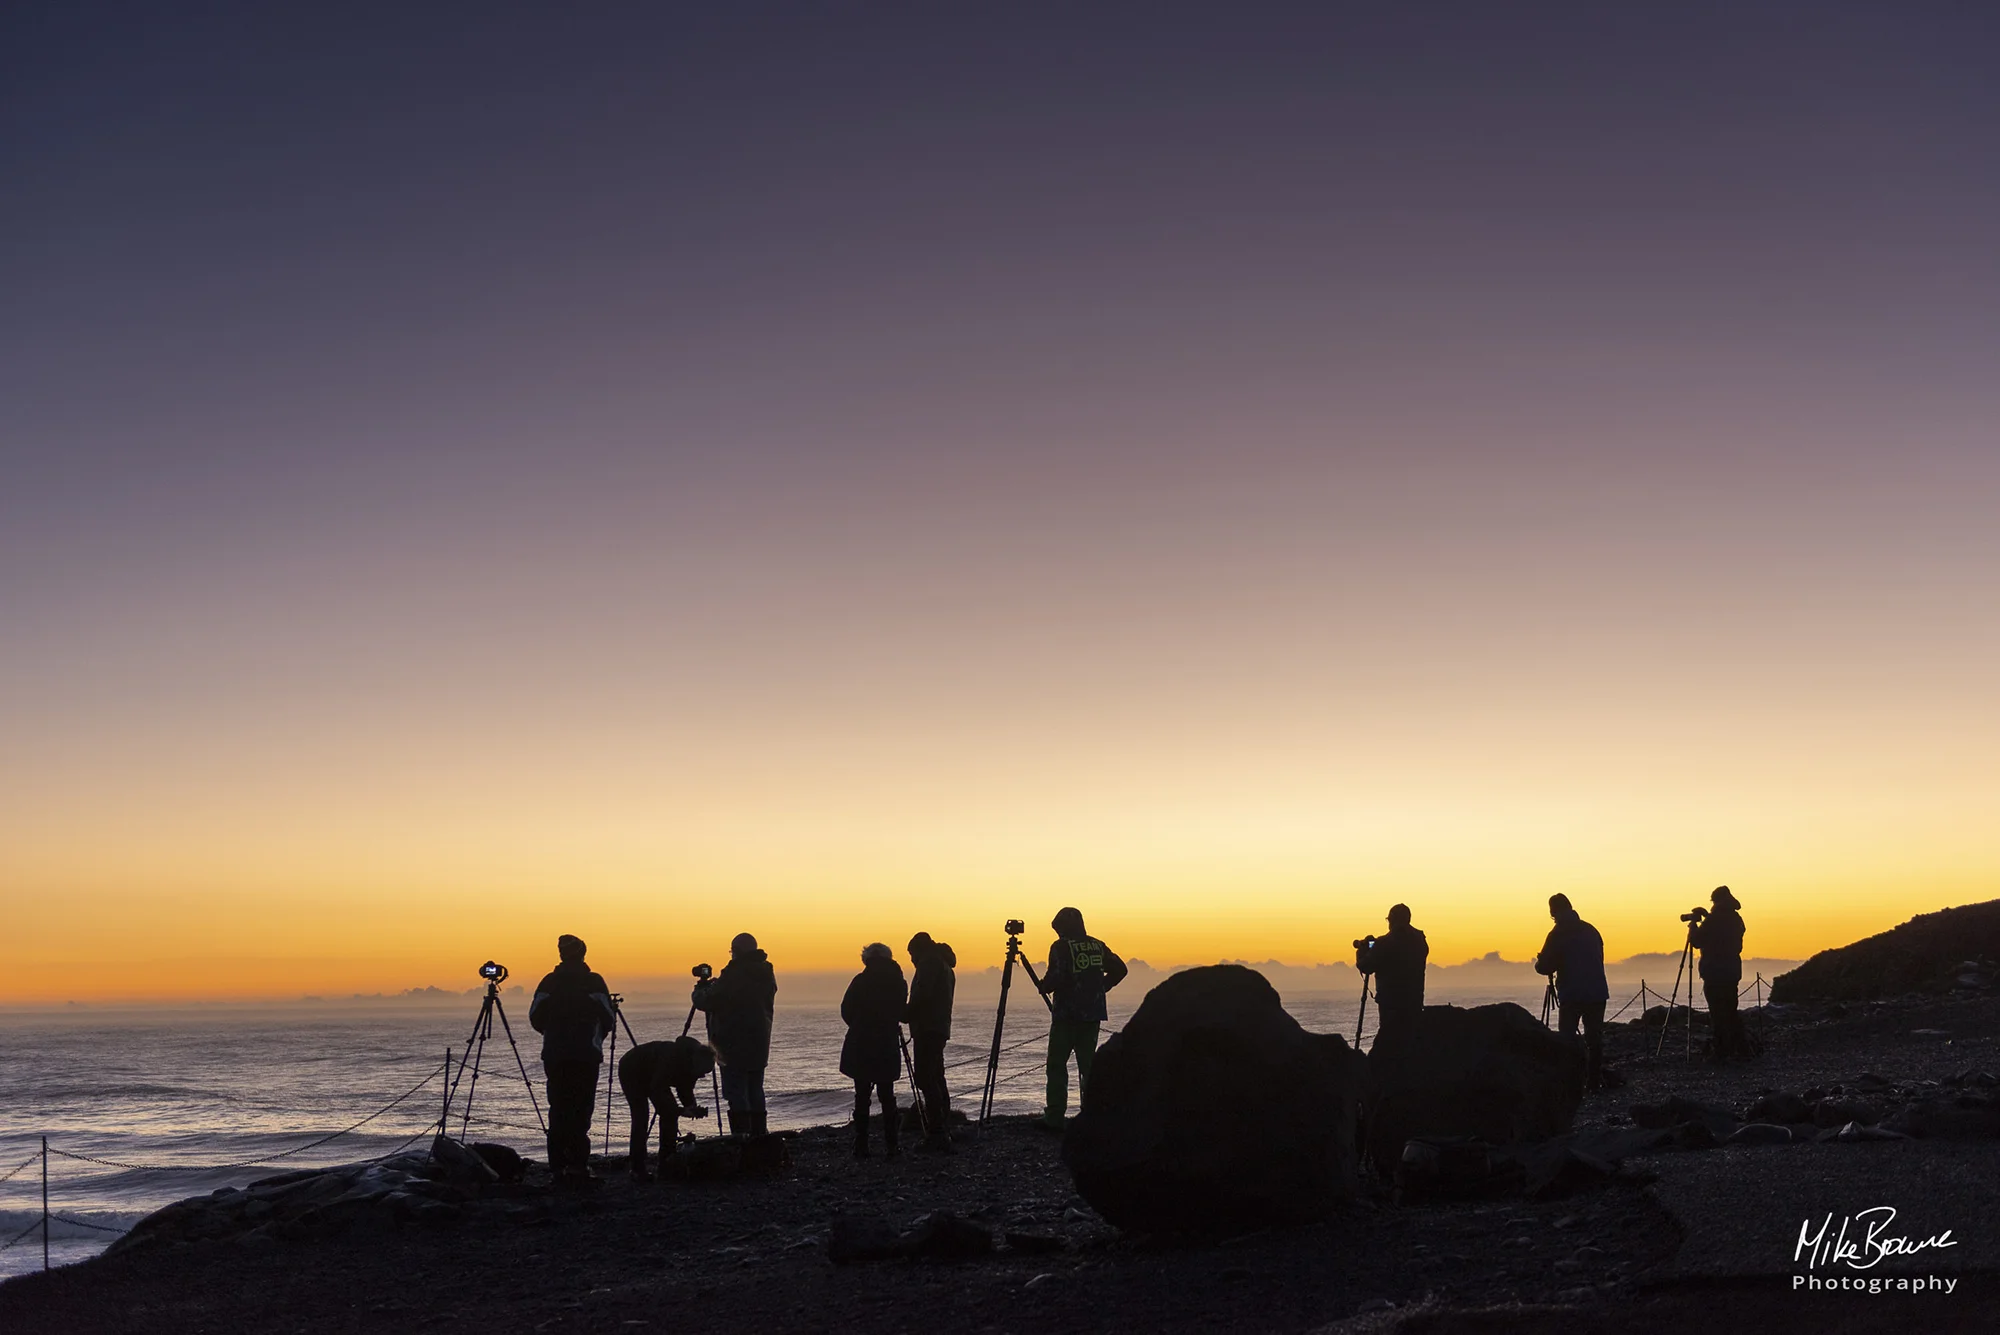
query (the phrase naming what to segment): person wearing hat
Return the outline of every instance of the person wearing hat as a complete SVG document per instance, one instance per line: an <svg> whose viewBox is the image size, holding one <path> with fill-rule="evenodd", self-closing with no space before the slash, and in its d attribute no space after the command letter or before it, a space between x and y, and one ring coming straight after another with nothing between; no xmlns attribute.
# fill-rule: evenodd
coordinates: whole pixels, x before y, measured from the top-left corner
<svg viewBox="0 0 2000 1335"><path fill-rule="evenodd" d="M590 1180L589 1155L590 1129L604 1041L616 1020L607 983L585 963L586 943L576 936L565 934L558 938L559 965L539 983L529 1008L529 1024L544 1037L541 1053L549 1107L547 1146L551 1176L559 1180Z"/></svg>
<svg viewBox="0 0 2000 1335"><path fill-rule="evenodd" d="M887 945L879 942L867 945L861 953L862 970L850 981L839 1010L848 1030L840 1054L839 1071L854 1083L854 1157L869 1158L868 1131L871 1099L879 1094L886 1156L898 1155L899 1111L893 1090L901 1071L901 1024L908 1001L908 992L901 968Z"/></svg>
<svg viewBox="0 0 2000 1335"><path fill-rule="evenodd" d="M1690 936L1700 955L1698 969L1710 1016L1715 1061L1722 1062L1750 1055L1738 1008L1738 996L1742 971L1742 952L1746 926L1739 912L1741 905L1726 885L1717 887L1711 894L1711 910L1690 926Z"/></svg>
<svg viewBox="0 0 2000 1335"><path fill-rule="evenodd" d="M1104 993L1127 977L1127 964L1098 939L1088 935L1080 910L1065 906L1051 921L1058 938L1052 945L1046 974L1040 980L1040 990L1051 999L1051 1022L1048 1041L1045 1113L1036 1125L1051 1132L1063 1130L1068 1095L1068 1063L1074 1056L1080 1096L1087 1088L1101 1024L1108 1018Z"/></svg>
<svg viewBox="0 0 2000 1335"><path fill-rule="evenodd" d="M721 1091L728 1108L728 1121L731 1135L762 1135L768 1131L763 1082L769 1056L777 987L773 968L754 936L745 931L731 941L731 959L714 978L695 985L692 1004L706 1013L709 1039L719 1061Z"/></svg>
<svg viewBox="0 0 2000 1335"><path fill-rule="evenodd" d="M910 1028L913 1050L913 1076L925 1121L925 1148L950 1151L947 1123L949 1106L944 1057L951 1030L954 1001L956 956L950 944L935 942L928 932L917 932L906 946L913 968L905 1017Z"/></svg>
<svg viewBox="0 0 2000 1335"><path fill-rule="evenodd" d="M1373 974L1378 1013L1377 1037L1390 1030L1399 1030L1420 1018L1423 1008L1428 946L1424 932L1413 927L1410 907L1396 903L1387 913L1388 932L1382 937L1367 937L1356 946L1356 968L1365 975Z"/></svg>
<svg viewBox="0 0 2000 1335"><path fill-rule="evenodd" d="M1586 1045L1586 1090L1595 1091L1602 1087L1602 1028L1609 992L1601 933L1578 914L1564 893L1551 895L1547 908L1554 923L1533 965L1537 973L1553 976L1557 992L1560 1031L1566 1038L1575 1036L1580 1023Z"/></svg>

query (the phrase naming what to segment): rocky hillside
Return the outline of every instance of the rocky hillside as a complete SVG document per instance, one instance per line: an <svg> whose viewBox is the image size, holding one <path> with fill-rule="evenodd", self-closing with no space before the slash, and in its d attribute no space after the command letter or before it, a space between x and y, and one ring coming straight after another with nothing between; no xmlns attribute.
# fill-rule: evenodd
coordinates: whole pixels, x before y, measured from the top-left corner
<svg viewBox="0 0 2000 1335"><path fill-rule="evenodd" d="M1956 989L1982 990L2000 981L2000 971L1992 962L2000 959L2000 899L1920 915L1891 930L1839 948L1821 952L1773 982L1770 998L1777 1003L1872 1000L1915 992L1944 992Z"/></svg>

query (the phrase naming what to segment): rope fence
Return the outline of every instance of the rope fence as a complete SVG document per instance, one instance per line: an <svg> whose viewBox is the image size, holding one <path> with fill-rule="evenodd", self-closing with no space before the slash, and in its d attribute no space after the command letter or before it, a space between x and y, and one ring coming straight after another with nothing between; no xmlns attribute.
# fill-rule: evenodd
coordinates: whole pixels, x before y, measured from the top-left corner
<svg viewBox="0 0 2000 1335"><path fill-rule="evenodd" d="M126 1172L212 1172L273 1166L351 1134L407 1102L439 1078L448 1069L441 1063L414 1086L393 1098L387 1104L350 1125L291 1148L249 1160L226 1163L194 1162L166 1163L136 1163L58 1148L43 1136L40 1148L0 1177L1 1184L39 1163L42 1171L42 1199L39 1217L0 1245L0 1253L13 1248L40 1231L43 1250L43 1268L48 1270L50 1231L53 1223L122 1237L129 1229L76 1218L52 1208L49 1201L49 1170L51 1158L66 1160ZM375 1163L397 1156L418 1140L438 1133L442 1122L434 1117L425 1126L387 1151L360 1162Z"/></svg>

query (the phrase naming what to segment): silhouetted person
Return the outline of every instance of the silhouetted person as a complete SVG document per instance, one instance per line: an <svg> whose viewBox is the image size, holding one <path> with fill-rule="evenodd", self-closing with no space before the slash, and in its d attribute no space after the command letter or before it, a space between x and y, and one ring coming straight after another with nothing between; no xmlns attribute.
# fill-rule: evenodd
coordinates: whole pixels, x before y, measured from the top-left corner
<svg viewBox="0 0 2000 1335"><path fill-rule="evenodd" d="M1711 894L1712 909L1699 921L1691 925L1690 936L1700 956L1698 969L1710 1015L1715 1060L1719 1062L1749 1055L1738 1007L1738 995L1742 970L1742 951L1746 928L1739 911L1741 906L1726 885L1717 887Z"/></svg>
<svg viewBox="0 0 2000 1335"><path fill-rule="evenodd" d="M1362 974L1373 974L1378 1013L1378 1034L1417 1021L1423 1011L1428 945L1424 932L1413 927L1410 908L1397 903L1387 913L1388 932L1383 936L1366 939L1356 952L1356 967Z"/></svg>
<svg viewBox="0 0 2000 1335"><path fill-rule="evenodd" d="M913 969L905 1018L911 1028L915 1085L922 1098L927 1148L949 1149L947 1121L949 1102L943 1058L950 1034L954 1000L956 954L948 944L934 942L928 933L918 932L907 946Z"/></svg>
<svg viewBox="0 0 2000 1335"><path fill-rule="evenodd" d="M769 1057L777 985L773 968L751 933L738 934L731 942L731 958L715 978L697 984L693 990L693 1004L706 1012L709 1038L720 1066L722 1095L728 1106L728 1121L731 1135L763 1135L768 1129L763 1081Z"/></svg>
<svg viewBox="0 0 2000 1335"><path fill-rule="evenodd" d="M860 953L864 968L849 984L841 1004L841 1016L847 1027L838 1069L854 1082L854 1157L865 1158L869 1156L868 1131L871 1096L880 1094L886 1155L893 1157L898 1153L898 1111L893 1087L901 1070L900 1026L909 998L903 975L888 946L873 942Z"/></svg>
<svg viewBox="0 0 2000 1335"><path fill-rule="evenodd" d="M1040 989L1053 1000L1047 1061L1046 1107L1040 1126L1061 1131L1067 1106L1069 1059L1075 1057L1080 1099L1087 1088L1101 1023L1107 1018L1105 993L1127 977L1127 964L1100 941L1088 935L1079 909L1064 907L1051 922L1059 937L1053 944Z"/></svg>
<svg viewBox="0 0 2000 1335"><path fill-rule="evenodd" d="M547 1147L551 1175L559 1179L589 1178L589 1135L604 1040L616 1020L605 980L585 964L586 944L578 937L565 934L558 939L559 965L539 983L529 1009L529 1024L543 1036L542 1061L545 1071L549 1113Z"/></svg>
<svg viewBox="0 0 2000 1335"><path fill-rule="evenodd" d="M1534 964L1537 973L1555 977L1561 1033L1566 1037L1574 1036L1580 1021L1587 1049L1586 1088L1595 1091L1602 1086L1602 1028L1609 990L1604 968L1604 948L1600 933L1576 913L1566 895L1559 893L1551 896L1547 904L1554 923Z"/></svg>
<svg viewBox="0 0 2000 1335"><path fill-rule="evenodd" d="M705 1117L707 1110L695 1103L695 1083L714 1069L713 1051L699 1040L685 1035L672 1040L649 1042L632 1048L618 1060L618 1079L631 1115L629 1150L631 1176L640 1182L649 1179L646 1158L652 1112L658 1112L662 1163L673 1153L679 1142L679 1117Z"/></svg>

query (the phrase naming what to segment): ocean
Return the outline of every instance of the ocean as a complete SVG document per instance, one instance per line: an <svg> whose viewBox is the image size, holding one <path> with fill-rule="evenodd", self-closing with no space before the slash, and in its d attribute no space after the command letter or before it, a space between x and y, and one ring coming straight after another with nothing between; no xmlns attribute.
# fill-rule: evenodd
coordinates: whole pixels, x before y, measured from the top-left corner
<svg viewBox="0 0 2000 1335"><path fill-rule="evenodd" d="M461 1055L479 1005L470 996L462 1006L376 1002L314 1007L0 1013L0 1175L0 1244L0 1278L42 1266L40 1143L49 1140L50 1264L70 1264L96 1254L144 1215L172 1201L293 1169L351 1162L391 1153L430 1134L442 1103L439 1075L447 1045ZM851 1088L836 1070L843 1028L834 1004L793 1004L779 1006L766 1085L773 1130L842 1122L851 1114ZM472 1108L471 1137L513 1144L533 1158L544 1154L534 1109L499 1025L485 1049ZM1017 993L1010 1009L995 1106L1000 1113L1030 1113L1041 1108L1046 1019L1030 993ZM948 1060L954 1107L977 1116L994 1012L961 994ZM1356 1000L1336 994L1288 996L1286 1008L1309 1029L1353 1036ZM626 1016L640 1041L676 1036L686 1016L685 1001L628 999ZM510 997L506 1004L537 1100L543 1099L537 1037L525 1024L525 1001ZM616 1097L607 1143L621 1154L627 1131L623 1102ZM1511 994L1449 997L1460 1004L1509 999L1537 1009L1540 994ZM1142 998L1113 994L1109 1030L1121 1025ZM607 1142L602 1099L594 1135L600 1150ZM467 1090L462 1082L451 1125L457 1135ZM683 1124L704 1135L716 1132L712 1118Z"/></svg>

